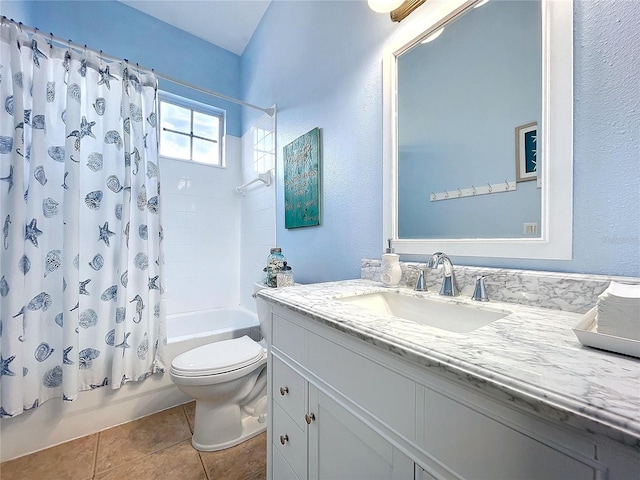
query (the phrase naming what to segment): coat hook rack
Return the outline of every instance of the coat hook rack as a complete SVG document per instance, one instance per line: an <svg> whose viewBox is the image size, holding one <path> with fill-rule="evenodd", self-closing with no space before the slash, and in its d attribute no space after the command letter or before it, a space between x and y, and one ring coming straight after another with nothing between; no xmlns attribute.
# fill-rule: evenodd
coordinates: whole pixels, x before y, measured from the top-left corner
<svg viewBox="0 0 640 480"><path fill-rule="evenodd" d="M473 196L483 195L515 191L517 190L516 181L509 181L505 179L505 181L500 183L491 184L488 182L483 186L477 186L473 185L469 188L462 189L458 187L457 188L437 193L431 192L430 197L431 202L461 198ZM455 195L450 194L455 191Z"/></svg>

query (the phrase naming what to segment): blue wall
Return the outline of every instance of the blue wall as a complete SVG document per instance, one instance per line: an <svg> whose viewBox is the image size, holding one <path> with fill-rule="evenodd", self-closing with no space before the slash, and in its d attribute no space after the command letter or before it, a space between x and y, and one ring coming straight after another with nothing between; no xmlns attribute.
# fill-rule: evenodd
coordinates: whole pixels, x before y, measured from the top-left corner
<svg viewBox="0 0 640 480"><path fill-rule="evenodd" d="M277 103L278 145L277 238L294 271L297 280L303 282L333 280L359 277L360 259L366 256L379 256L382 232L382 46L394 27L387 16L376 14L368 9L366 2L338 1L278 1L271 3L242 58L242 75L245 99L259 101L263 104ZM315 127L321 128L322 171L321 178L321 226L289 230L284 229L282 177L282 148L295 139Z"/></svg>
<svg viewBox="0 0 640 480"><path fill-rule="evenodd" d="M361 257L380 257L382 238L382 89L381 60L384 41L396 27L387 16L372 13L365 2L294 2L278 1L271 4L242 59L242 76L245 99L260 104L278 103L278 161L282 162L282 148L298 136L317 126L322 129L323 165L323 213L322 226L286 231L280 214L278 220L278 241L300 281L320 281L358 277ZM636 54L640 49L640 1L575 1L574 14L575 29L574 236L573 259L569 261L456 258L457 263L543 270L640 276L640 56ZM283 189L279 186L277 212L282 212Z"/></svg>
<svg viewBox="0 0 640 480"><path fill-rule="evenodd" d="M2 0L1 7L3 15L61 38L70 39L74 42L119 58L126 58L133 64L137 63L180 80L236 98L240 98L240 57L234 54L116 1L24 1ZM241 137L241 108L234 104L208 96L160 79L160 89L227 110L227 133Z"/></svg>

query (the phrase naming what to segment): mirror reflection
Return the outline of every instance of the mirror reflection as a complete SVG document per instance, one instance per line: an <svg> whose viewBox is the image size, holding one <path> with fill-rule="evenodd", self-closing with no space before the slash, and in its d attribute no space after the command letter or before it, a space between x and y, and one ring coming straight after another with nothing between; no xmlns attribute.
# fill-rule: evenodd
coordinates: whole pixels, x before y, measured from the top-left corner
<svg viewBox="0 0 640 480"><path fill-rule="evenodd" d="M540 1L493 1L470 9L397 57L398 165L397 206L399 239L484 238L540 237L541 219L541 185L537 174L543 166L543 159L537 155L542 138L538 136L542 119L542 29Z"/></svg>

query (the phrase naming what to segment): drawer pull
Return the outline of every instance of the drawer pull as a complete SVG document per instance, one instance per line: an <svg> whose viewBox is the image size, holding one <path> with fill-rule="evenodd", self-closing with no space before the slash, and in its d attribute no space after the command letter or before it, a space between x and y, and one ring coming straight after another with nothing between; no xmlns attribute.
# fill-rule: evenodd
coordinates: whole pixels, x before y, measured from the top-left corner
<svg viewBox="0 0 640 480"><path fill-rule="evenodd" d="M286 387L280 387L279 391L280 391L281 396L285 396L289 391L288 387L284 386Z"/></svg>
<svg viewBox="0 0 640 480"><path fill-rule="evenodd" d="M305 417L304 417L307 424L311 424L312 421L315 421L315 417L314 413L308 413L310 414L305 414Z"/></svg>
<svg viewBox="0 0 640 480"><path fill-rule="evenodd" d="M284 434L286 435L281 435L279 438L281 444L284 445L289 441L288 435Z"/></svg>

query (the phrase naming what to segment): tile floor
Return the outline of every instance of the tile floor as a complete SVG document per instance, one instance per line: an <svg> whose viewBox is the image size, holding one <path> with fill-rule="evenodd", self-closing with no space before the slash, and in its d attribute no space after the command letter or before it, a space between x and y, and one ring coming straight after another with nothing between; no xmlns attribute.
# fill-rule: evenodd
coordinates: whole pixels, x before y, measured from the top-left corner
<svg viewBox="0 0 640 480"><path fill-rule="evenodd" d="M216 452L199 452L190 445L195 411L195 402L186 404L44 450L0 464L0 479L5 480L37 480L41 479L64 480L228 480L264 480L266 476L266 432L236 447Z"/></svg>

